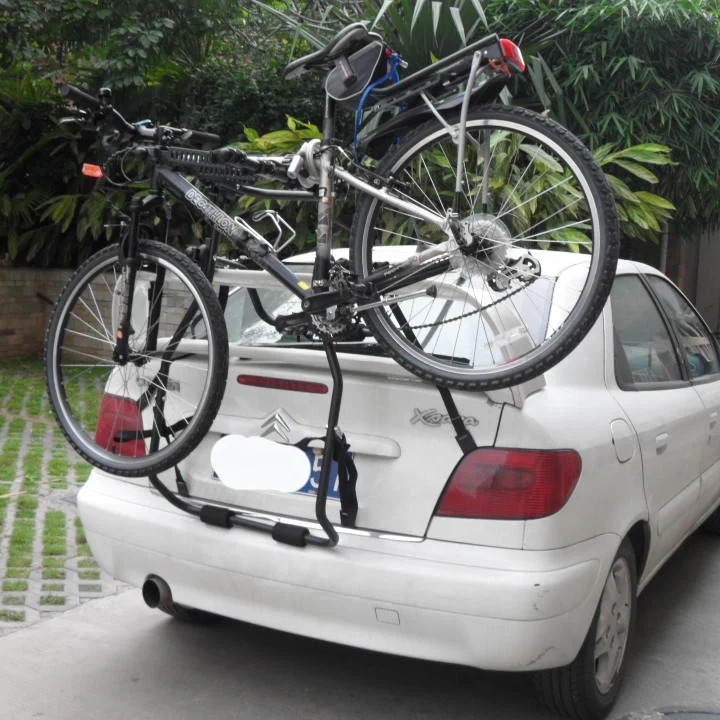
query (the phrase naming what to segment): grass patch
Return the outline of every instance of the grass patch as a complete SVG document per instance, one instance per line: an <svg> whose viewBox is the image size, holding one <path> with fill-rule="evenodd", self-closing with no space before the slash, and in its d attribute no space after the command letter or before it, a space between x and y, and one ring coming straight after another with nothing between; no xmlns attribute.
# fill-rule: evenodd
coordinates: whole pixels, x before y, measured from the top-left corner
<svg viewBox="0 0 720 720"><path fill-rule="evenodd" d="M15 454L12 458L4 453L0 456L0 475L0 482L10 483L15 480L17 457Z"/></svg>
<svg viewBox="0 0 720 720"><path fill-rule="evenodd" d="M26 519L16 519L10 539L10 545L11 549L22 550L31 549L34 541L35 527L34 521Z"/></svg>
<svg viewBox="0 0 720 720"><path fill-rule="evenodd" d="M54 557L44 557L42 560L42 566L45 568L63 568L65 563L65 559Z"/></svg>
<svg viewBox="0 0 720 720"><path fill-rule="evenodd" d="M78 572L79 579L84 580L99 580L101 575L100 571L94 570L83 570Z"/></svg>
<svg viewBox="0 0 720 720"><path fill-rule="evenodd" d="M11 622L24 622L26 616L24 611L15 611L0 609L0 621Z"/></svg>
<svg viewBox="0 0 720 720"><path fill-rule="evenodd" d="M18 379L15 383L12 389L12 393L7 404L7 408L8 413L16 415L21 413L23 407L25 398L30 386L28 380L24 379Z"/></svg>
<svg viewBox="0 0 720 720"><path fill-rule="evenodd" d="M78 561L78 568L97 568L98 566L97 562L93 559L87 558L83 558Z"/></svg>
<svg viewBox="0 0 720 720"><path fill-rule="evenodd" d="M63 542L62 544L47 544L43 546L42 553L45 556L64 556L67 550L66 546Z"/></svg>
<svg viewBox="0 0 720 720"><path fill-rule="evenodd" d="M67 551L66 536L66 516L64 512L58 511L47 511L45 518L43 536L43 548L42 552L44 556L56 556L65 555Z"/></svg>
<svg viewBox="0 0 720 720"><path fill-rule="evenodd" d="M25 596L7 596L3 598L3 605L10 606L21 606L25 604Z"/></svg>
<svg viewBox="0 0 720 720"><path fill-rule="evenodd" d="M83 528L79 518L76 521L76 544L87 544L87 539Z"/></svg>
<svg viewBox="0 0 720 720"><path fill-rule="evenodd" d="M58 606L66 604L66 599L64 596L54 595L48 595L40 597L40 604L43 605Z"/></svg>
<svg viewBox="0 0 720 720"><path fill-rule="evenodd" d="M88 463L84 462L77 462L73 467L75 479L76 484L81 485L85 483L88 478L92 468Z"/></svg>
<svg viewBox="0 0 720 720"><path fill-rule="evenodd" d="M45 521L45 528L46 532L49 530L60 531L63 535L65 534L66 520L66 516L64 512L60 511L51 511L46 512Z"/></svg>
<svg viewBox="0 0 720 720"><path fill-rule="evenodd" d="M10 580L12 581L5 580L2 585L3 592L24 592L28 590L28 584L26 581L18 580Z"/></svg>
<svg viewBox="0 0 720 720"><path fill-rule="evenodd" d="M23 495L17 497L17 507L20 508L30 510L36 510L38 506L38 499L29 495Z"/></svg>
<svg viewBox="0 0 720 720"><path fill-rule="evenodd" d="M8 567L5 573L6 578L11 579L25 579L29 578L30 570L24 568L18 567Z"/></svg>
<svg viewBox="0 0 720 720"><path fill-rule="evenodd" d="M8 572L6 572L6 577L10 577L9 572L9 568L28 568L32 566L32 555L23 553L14 553L9 555L7 563L8 568Z"/></svg>
<svg viewBox="0 0 720 720"><path fill-rule="evenodd" d="M42 586L42 592L64 592L64 584L58 583L44 583Z"/></svg>
<svg viewBox="0 0 720 720"><path fill-rule="evenodd" d="M64 580L66 577L66 572L63 570L52 568L47 568L42 571L42 580Z"/></svg>

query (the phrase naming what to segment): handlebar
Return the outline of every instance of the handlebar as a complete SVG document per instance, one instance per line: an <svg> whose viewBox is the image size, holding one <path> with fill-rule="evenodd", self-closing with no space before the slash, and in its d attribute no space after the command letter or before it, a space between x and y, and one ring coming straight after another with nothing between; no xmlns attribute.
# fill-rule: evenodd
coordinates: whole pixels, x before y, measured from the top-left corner
<svg viewBox="0 0 720 720"><path fill-rule="evenodd" d="M222 143L221 138L216 134L162 125L148 127L128 122L109 102L110 94L107 90L107 97L102 99L94 97L72 85L64 83L59 87L60 93L80 106L95 110L96 119L108 119L122 133L134 138L138 138L152 142L162 142L168 139L194 145L210 145L218 148Z"/></svg>

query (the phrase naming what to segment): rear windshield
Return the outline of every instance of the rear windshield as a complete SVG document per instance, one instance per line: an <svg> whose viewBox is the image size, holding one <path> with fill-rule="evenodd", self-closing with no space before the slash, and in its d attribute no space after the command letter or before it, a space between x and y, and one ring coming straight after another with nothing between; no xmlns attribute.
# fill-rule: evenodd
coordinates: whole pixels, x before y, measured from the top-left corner
<svg viewBox="0 0 720 720"><path fill-rule="evenodd" d="M225 313L229 342L242 345L274 345L286 343L318 344L303 336L283 334L262 320L255 311L247 290L243 288L235 288L229 296ZM535 343L541 341L547 331L548 320L555 278L540 277L527 289L513 295L512 303L522 317L526 331ZM283 315L300 312L300 300L285 288L257 290L261 302L266 312L272 316ZM458 340L456 333L449 334L452 338L453 346L446 349L447 353L462 354L462 345L467 345L467 354L477 362L483 363L483 350L477 346L478 336L492 338L498 330L488 325L481 333L475 325L471 336ZM410 316L421 314L417 305L429 301L415 299L400 303L400 307ZM468 309L460 303L449 303L443 310L445 317L461 314ZM292 269L297 273L312 273L312 266L295 264ZM367 351L369 346L376 346L375 338L369 337L361 344ZM201 323L194 329L195 337L204 337L204 328ZM443 354L442 339L434 349L435 353ZM489 347L486 359L489 363L495 361L491 358Z"/></svg>

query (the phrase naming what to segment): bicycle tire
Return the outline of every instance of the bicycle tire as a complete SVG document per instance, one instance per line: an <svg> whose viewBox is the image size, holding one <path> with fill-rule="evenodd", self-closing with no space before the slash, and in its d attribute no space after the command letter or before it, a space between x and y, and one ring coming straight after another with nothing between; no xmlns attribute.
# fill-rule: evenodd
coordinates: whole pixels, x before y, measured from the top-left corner
<svg viewBox="0 0 720 720"><path fill-rule="evenodd" d="M120 298L126 281L117 246L104 248L87 259L70 277L56 302L47 331L44 352L47 390L50 404L64 435L79 454L95 467L120 476L139 477L166 470L185 458L208 432L222 399L227 378L229 348L223 313L213 289L197 265L181 252L157 241L141 240L138 246L139 263L132 300L131 362L119 363L113 357Z"/></svg>
<svg viewBox="0 0 720 720"><path fill-rule="evenodd" d="M454 389L479 391L507 387L534 378L560 361L578 345L602 311L613 281L618 255L620 229L612 191L591 152L565 128L552 120L524 108L490 105L469 110L461 193L455 193L456 144L452 134L459 125L459 114L447 119L447 128L434 119L411 131L374 169L395 195L418 202L438 214L446 215L445 201L453 199L460 227L472 238L472 248L455 248L438 277L419 285L403 287L401 293L426 295L415 299L392 298L387 305L365 310L361 315L371 332L397 362L425 380ZM355 272L361 280L379 266L449 239L440 229L388 205L384 200L366 195L359 201L351 230L350 255ZM574 256L577 292L575 302L566 301L551 321L549 314L557 276L541 268L557 262L557 254L546 254L547 246L586 252ZM512 262L540 268L515 277ZM409 243L415 247L391 252L387 246Z"/></svg>

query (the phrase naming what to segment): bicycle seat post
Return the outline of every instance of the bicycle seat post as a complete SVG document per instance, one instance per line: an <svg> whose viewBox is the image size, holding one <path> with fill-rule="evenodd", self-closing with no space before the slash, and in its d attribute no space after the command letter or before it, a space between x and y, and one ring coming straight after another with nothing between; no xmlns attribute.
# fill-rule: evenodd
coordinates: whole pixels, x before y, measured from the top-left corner
<svg viewBox="0 0 720 720"><path fill-rule="evenodd" d="M334 202L334 177L333 168L334 150L332 146L335 121L335 101L330 97L326 95L325 108L323 122L323 137L321 145L318 215L316 235L316 255L312 282L314 290L322 292L328 288L328 282L331 257Z"/></svg>

